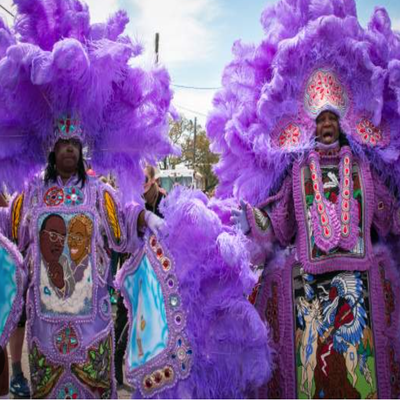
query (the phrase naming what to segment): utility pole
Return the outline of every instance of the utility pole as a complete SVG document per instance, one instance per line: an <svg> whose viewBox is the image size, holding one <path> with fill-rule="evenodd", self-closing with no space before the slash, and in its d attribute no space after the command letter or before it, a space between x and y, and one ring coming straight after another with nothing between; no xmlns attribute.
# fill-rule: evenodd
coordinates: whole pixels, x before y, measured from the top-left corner
<svg viewBox="0 0 400 400"><path fill-rule="evenodd" d="M193 148L193 169L195 169L196 159L196 144L197 126L197 117L195 117L194 120L194 131Z"/></svg>
<svg viewBox="0 0 400 400"><path fill-rule="evenodd" d="M156 33L155 36L155 50L156 60L156 64L158 64L159 60L159 37L160 37L159 33Z"/></svg>
<svg viewBox="0 0 400 400"><path fill-rule="evenodd" d="M155 64L157 65L159 62L159 42L160 36L158 32L155 35ZM167 157L165 157L163 161L164 170L168 169L167 168Z"/></svg>

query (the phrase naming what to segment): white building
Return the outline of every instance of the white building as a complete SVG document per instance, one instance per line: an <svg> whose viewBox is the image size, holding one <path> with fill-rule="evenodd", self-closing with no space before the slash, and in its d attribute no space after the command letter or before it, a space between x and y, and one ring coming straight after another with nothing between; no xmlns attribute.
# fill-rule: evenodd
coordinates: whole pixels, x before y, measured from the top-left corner
<svg viewBox="0 0 400 400"><path fill-rule="evenodd" d="M173 169L160 170L158 175L159 179L160 186L168 192L176 185L180 185L191 188L197 189L204 190L204 179L202 175L194 170L189 168L182 164L179 164Z"/></svg>

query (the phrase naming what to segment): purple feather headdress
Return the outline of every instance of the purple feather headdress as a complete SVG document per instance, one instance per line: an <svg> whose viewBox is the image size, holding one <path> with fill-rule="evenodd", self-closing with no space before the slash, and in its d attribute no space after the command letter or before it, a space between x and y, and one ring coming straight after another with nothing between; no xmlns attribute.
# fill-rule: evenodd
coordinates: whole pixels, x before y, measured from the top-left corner
<svg viewBox="0 0 400 400"><path fill-rule="evenodd" d="M360 156L369 158L374 167L396 186L400 187L400 84L400 35L392 31L389 16L384 8L376 8L367 29L363 29L358 22L354 0L281 0L275 5L267 8L262 15L261 20L265 33L265 39L257 46L244 45L239 40L233 47L234 60L225 68L222 80L223 88L214 98L214 108L207 121L207 131L212 143L213 150L221 155L220 160L215 169L220 182L217 193L220 198L243 198L254 204L263 201L270 193L278 188L294 159L300 157L314 145L315 121L318 114L324 110L332 110L340 116L341 127L347 137L354 152Z"/></svg>
<svg viewBox="0 0 400 400"><path fill-rule="evenodd" d="M13 190L21 188L27 177L45 166L47 152L58 138L78 137L88 146L92 167L101 173L113 170L119 175L119 184L126 200L136 192L141 194L143 177L141 161L153 162L174 151L168 137L168 120L172 95L169 76L166 70L155 65L147 70L136 66L131 66L131 60L142 52L142 47L123 34L128 18L125 12L119 11L105 23L90 24L90 18L87 6L77 0L15 0L18 12L12 31L0 20L0 180Z"/></svg>

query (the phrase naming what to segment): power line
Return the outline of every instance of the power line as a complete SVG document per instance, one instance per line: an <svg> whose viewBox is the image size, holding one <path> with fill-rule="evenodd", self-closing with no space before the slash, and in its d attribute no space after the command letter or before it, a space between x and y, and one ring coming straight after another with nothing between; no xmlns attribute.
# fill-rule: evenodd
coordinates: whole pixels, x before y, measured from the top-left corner
<svg viewBox="0 0 400 400"><path fill-rule="evenodd" d="M202 113L191 109L187 108L186 107L175 104L174 105L174 106L181 109L192 113L195 114L205 117L207 117L207 114Z"/></svg>
<svg viewBox="0 0 400 400"><path fill-rule="evenodd" d="M172 84L170 85L178 88L196 90L219 90L223 88L221 87L199 87L184 85L170 83ZM156 33L155 44L155 50L157 62L158 63L159 43L159 33ZM5 7L1 5L0 6L1 8L11 16L15 19L15 15L11 12Z"/></svg>
<svg viewBox="0 0 400 400"><path fill-rule="evenodd" d="M1 5L0 6L1 8L14 18L15 18L14 14L9 11L8 9Z"/></svg>
<svg viewBox="0 0 400 400"><path fill-rule="evenodd" d="M201 90L218 90L223 88L221 87L198 87L190 86L175 84L171 83L171 87L172 86L180 88L188 89Z"/></svg>

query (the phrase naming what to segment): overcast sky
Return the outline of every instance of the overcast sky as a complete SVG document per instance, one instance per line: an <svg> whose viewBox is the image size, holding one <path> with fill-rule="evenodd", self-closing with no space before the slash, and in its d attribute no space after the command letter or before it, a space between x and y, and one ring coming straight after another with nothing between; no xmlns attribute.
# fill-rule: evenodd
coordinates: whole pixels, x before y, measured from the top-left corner
<svg viewBox="0 0 400 400"><path fill-rule="evenodd" d="M273 4L277 0L87 0L91 13L92 22L104 21L110 14L119 9L126 9L130 18L128 29L130 34L144 43L148 53L143 58L143 62L149 62L153 55L155 33L160 32L160 62L168 68L173 84L201 88L219 88L223 68L231 59L231 46L235 40L240 39L246 42L258 43L263 35L259 21L262 10L269 4ZM190 118L197 116L199 122L204 126L206 113L211 109L211 100L216 90L198 89L185 89L174 86L174 104L178 111ZM400 0L356 0L359 19L363 27L367 24L375 6L385 6L389 13L394 27L400 31ZM11 0L0 0L0 4L14 11ZM10 23L13 19L0 9L0 15Z"/></svg>

